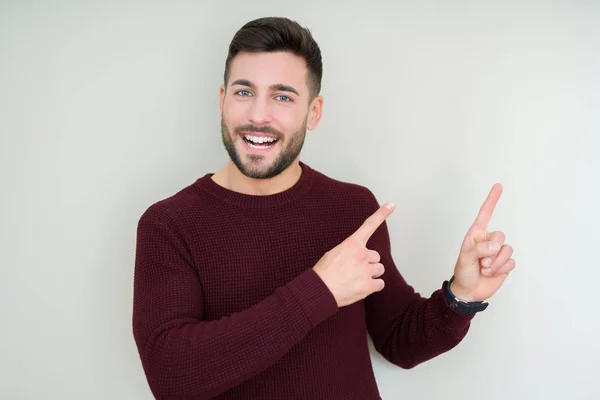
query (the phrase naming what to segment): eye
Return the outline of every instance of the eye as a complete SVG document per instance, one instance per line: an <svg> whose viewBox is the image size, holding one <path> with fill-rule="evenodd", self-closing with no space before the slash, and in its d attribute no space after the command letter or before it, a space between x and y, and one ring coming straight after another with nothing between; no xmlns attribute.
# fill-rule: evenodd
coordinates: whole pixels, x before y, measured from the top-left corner
<svg viewBox="0 0 600 400"><path fill-rule="evenodd" d="M276 96L276 99L280 99L280 101L286 102L290 102L292 101L290 97L283 95L280 95Z"/></svg>
<svg viewBox="0 0 600 400"><path fill-rule="evenodd" d="M240 90L234 93L237 95L240 95L244 97L250 96L251 95L249 91L247 90Z"/></svg>

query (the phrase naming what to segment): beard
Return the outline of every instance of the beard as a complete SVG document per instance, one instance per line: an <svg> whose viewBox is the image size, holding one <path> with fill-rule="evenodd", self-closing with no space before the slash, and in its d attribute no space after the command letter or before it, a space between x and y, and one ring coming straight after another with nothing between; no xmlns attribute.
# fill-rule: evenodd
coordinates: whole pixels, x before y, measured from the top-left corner
<svg viewBox="0 0 600 400"><path fill-rule="evenodd" d="M299 155L303 146L306 134L307 119L306 117L300 129L292 134L286 137L283 133L268 126L261 128L249 124L237 127L232 132L221 116L221 124L222 142L232 161L243 175L255 179L267 179L275 177L287 169ZM243 140L239 134L239 132L250 131L265 133L272 135L278 140L273 146L280 146L281 148L277 157L269 166L265 160L267 156L259 154L247 154L242 158L236 148L236 144L238 140Z"/></svg>

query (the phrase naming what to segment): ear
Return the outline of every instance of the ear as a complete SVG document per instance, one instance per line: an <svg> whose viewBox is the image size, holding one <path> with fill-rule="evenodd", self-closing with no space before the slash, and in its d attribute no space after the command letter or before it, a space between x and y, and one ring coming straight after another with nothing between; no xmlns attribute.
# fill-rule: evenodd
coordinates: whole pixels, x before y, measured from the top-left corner
<svg viewBox="0 0 600 400"><path fill-rule="evenodd" d="M322 115L323 105L323 98L320 94L312 101L309 107L307 122L307 129L313 131L318 125Z"/></svg>
<svg viewBox="0 0 600 400"><path fill-rule="evenodd" d="M220 87L220 113L221 115L223 113L223 109L225 97L226 91L225 93L225 88L224 84L221 84Z"/></svg>

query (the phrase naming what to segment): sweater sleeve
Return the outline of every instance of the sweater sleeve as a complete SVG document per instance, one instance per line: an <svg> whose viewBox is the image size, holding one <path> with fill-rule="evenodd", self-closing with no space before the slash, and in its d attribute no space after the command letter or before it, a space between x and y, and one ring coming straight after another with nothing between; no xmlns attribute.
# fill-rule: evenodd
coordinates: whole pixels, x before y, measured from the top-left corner
<svg viewBox="0 0 600 400"><path fill-rule="evenodd" d="M203 320L203 302L202 287L184 239L172 222L151 207L138 222L134 277L133 320L133 334L149 386L155 397L160 399L211 398L239 384L269 367L280 359L316 325L337 312L337 304L334 297L311 267L288 283L276 289L272 294L248 309L217 320Z"/></svg>
<svg viewBox="0 0 600 400"><path fill-rule="evenodd" d="M467 335L473 315L461 314L448 306L442 289L447 280L428 298L424 298L408 284L398 270L392 257L390 240L386 221L384 222L371 237L366 247L377 251L385 268L382 278L385 283L384 289L367 297L365 301L367 328L377 351L389 361L402 368L409 369L452 349ZM367 189L367 216L375 212L380 206L374 195Z"/></svg>

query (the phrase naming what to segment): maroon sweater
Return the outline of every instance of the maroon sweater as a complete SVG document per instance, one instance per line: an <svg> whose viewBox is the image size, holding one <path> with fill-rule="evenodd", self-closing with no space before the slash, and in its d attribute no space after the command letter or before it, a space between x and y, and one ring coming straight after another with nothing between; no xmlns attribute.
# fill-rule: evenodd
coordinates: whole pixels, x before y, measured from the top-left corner
<svg viewBox="0 0 600 400"><path fill-rule="evenodd" d="M213 181L210 172L174 195L149 207L139 219L136 247L133 311L133 333L149 385L155 397L162 399L361 399L380 399L369 356L367 333L372 339L375 347L386 359L402 368L411 368L455 347L467 333L473 316L460 314L447 306L441 287L428 298L423 298L403 279L392 259L389 235L385 222L373 235L366 246L379 252L385 269L385 288L361 301L339 308L332 294L312 268L323 255L353 233L380 206L375 196L365 187L332 179L301 162L302 175L294 186L280 193L264 196L248 195L226 189Z"/></svg>

